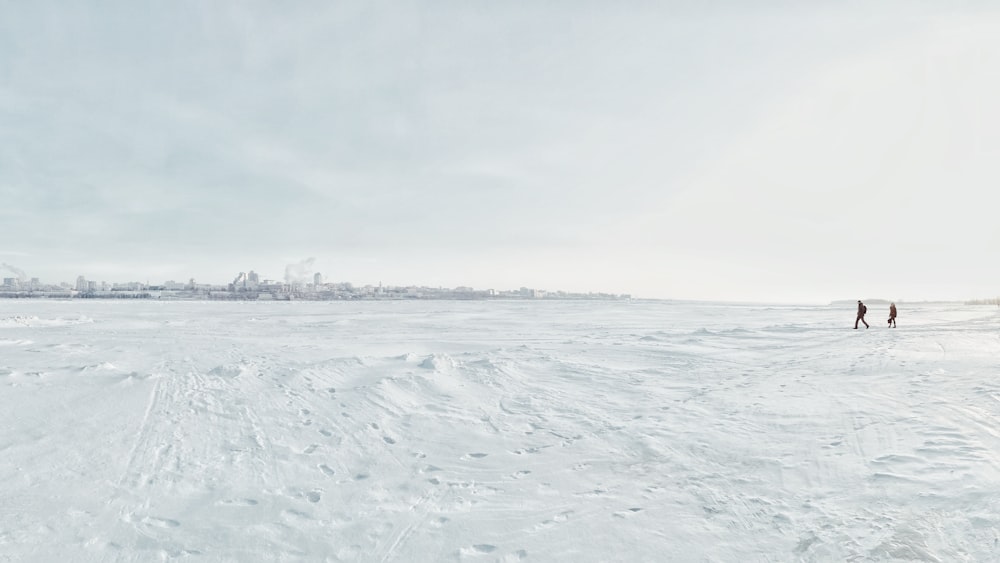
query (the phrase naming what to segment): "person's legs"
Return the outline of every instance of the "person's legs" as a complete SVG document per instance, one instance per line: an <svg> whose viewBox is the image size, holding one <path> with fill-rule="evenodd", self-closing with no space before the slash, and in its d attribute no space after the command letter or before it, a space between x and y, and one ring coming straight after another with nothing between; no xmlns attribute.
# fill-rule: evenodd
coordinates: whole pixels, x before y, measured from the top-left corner
<svg viewBox="0 0 1000 563"><path fill-rule="evenodd" d="M866 330L868 328L870 328L869 325L864 318L863 316L861 319L861 320L864 324L866 326Z"/></svg>
<svg viewBox="0 0 1000 563"><path fill-rule="evenodd" d="M858 322L862 319L860 318L862 317L858 316L855 323L854 329L857 329L858 327Z"/></svg>

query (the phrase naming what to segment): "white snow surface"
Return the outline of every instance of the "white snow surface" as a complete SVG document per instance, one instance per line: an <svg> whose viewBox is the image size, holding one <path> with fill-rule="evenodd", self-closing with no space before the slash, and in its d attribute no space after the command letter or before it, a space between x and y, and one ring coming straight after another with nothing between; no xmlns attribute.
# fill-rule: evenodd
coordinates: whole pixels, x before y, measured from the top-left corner
<svg viewBox="0 0 1000 563"><path fill-rule="evenodd" d="M999 561L1000 551L1000 317L995 307L900 304L897 329L886 329L887 312L869 306L870 329L853 330L854 308L655 302L327 302L260 303L2 300L0 309L0 561L902 561Z"/></svg>

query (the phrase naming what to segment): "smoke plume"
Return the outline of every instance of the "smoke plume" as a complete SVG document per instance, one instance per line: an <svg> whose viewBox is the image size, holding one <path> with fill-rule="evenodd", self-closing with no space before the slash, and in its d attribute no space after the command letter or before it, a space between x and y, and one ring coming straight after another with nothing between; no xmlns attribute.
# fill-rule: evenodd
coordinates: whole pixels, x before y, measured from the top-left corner
<svg viewBox="0 0 1000 563"><path fill-rule="evenodd" d="M313 266L316 259L311 257L296 264L290 264L286 266L285 273L285 282L289 284L310 282L314 270Z"/></svg>
<svg viewBox="0 0 1000 563"><path fill-rule="evenodd" d="M17 276L20 281L27 281L28 277L26 273L22 270L14 266L4 263L0 264L0 268L6 269L13 273Z"/></svg>

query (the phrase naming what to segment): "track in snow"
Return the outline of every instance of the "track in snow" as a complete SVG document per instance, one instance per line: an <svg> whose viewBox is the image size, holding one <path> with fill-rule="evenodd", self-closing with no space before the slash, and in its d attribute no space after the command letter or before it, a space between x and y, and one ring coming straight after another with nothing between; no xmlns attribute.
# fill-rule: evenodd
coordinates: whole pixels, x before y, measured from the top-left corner
<svg viewBox="0 0 1000 563"><path fill-rule="evenodd" d="M998 557L1000 458L1000 384L994 383L1000 321L990 309L933 307L901 312L901 328L852 331L852 316L833 309L639 303L447 303L287 304L18 302L0 314L0 545L0 559L124 561L188 558L211 561L274 560L386 561L497 560L847 560L851 559L986 560Z"/></svg>

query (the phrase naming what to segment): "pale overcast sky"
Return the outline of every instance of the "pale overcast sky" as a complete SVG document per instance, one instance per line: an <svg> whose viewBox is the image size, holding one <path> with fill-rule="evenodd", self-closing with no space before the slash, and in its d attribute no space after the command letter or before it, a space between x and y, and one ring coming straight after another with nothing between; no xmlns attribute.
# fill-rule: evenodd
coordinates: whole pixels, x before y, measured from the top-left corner
<svg viewBox="0 0 1000 563"><path fill-rule="evenodd" d="M985 297L1000 294L1000 189L1000 9L984 3L904 2L480 2L470 1L226 2L4 2L0 11L0 260L47 282L87 279L226 282L247 269L280 280L287 264L311 258L330 281L625 292L644 297L809 302L876 297L905 300Z"/></svg>

